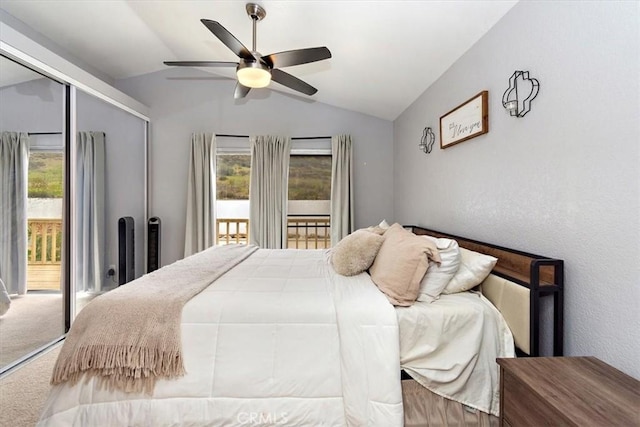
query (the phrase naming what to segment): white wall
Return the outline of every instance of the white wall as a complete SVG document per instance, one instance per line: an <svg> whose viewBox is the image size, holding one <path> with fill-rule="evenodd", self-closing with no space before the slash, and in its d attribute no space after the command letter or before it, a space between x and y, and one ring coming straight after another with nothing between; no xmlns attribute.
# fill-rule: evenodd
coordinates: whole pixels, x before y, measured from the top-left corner
<svg viewBox="0 0 640 427"><path fill-rule="evenodd" d="M354 140L355 205L356 227L362 227L377 223L392 214L392 188L393 124L388 121L314 102L310 99L291 96L268 90L254 91L247 100L233 100L234 81L227 79L202 80L196 78L211 75L195 70L173 69L115 82L117 87L150 107L151 128L150 139L150 216L160 216L162 223L162 264L167 264L182 257L184 246L185 213L188 163L190 134L196 132L249 135L262 134L279 134L293 136L328 136L344 133L351 134ZM168 79L177 76L189 76L197 79L183 80Z"/></svg>
<svg viewBox="0 0 640 427"><path fill-rule="evenodd" d="M64 85L47 78L39 78L18 84L0 88L0 131L31 132L61 132L63 128L64 113L63 94Z"/></svg>
<svg viewBox="0 0 640 427"><path fill-rule="evenodd" d="M565 348L568 355L593 355L640 379L640 200L639 13L637 2L611 2L521 1L490 31L394 122L395 220L427 227L565 260L566 295L565 304ZM438 127L440 116L485 88L489 93L489 133L443 150L436 147L429 156L418 152L417 144L424 126ZM525 118L510 118L501 105L501 97L508 85L508 79L515 70L527 70L540 81L540 93L533 102L531 111Z"/></svg>

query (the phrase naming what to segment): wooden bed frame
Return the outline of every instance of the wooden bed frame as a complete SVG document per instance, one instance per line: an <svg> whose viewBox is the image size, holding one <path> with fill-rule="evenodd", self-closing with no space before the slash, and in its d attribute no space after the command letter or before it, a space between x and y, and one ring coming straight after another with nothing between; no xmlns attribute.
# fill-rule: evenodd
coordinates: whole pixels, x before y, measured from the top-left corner
<svg viewBox="0 0 640 427"><path fill-rule="evenodd" d="M501 312L511 329L516 343L516 351L519 356L540 356L540 338L541 334L540 323L541 297L553 297L553 356L563 356L563 329L564 265L563 261L503 247L417 226L404 226L417 235L429 235L434 237L455 239L460 247L496 257L498 261L491 274L481 285L481 291Z"/></svg>

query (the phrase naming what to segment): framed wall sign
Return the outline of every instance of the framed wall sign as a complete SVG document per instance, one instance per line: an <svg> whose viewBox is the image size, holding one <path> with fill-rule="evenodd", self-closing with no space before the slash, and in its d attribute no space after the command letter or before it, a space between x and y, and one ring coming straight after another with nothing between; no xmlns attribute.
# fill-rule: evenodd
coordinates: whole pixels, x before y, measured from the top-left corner
<svg viewBox="0 0 640 427"><path fill-rule="evenodd" d="M443 149L483 134L487 133L489 129L488 124L488 91L483 91L444 115L440 119L440 146Z"/></svg>

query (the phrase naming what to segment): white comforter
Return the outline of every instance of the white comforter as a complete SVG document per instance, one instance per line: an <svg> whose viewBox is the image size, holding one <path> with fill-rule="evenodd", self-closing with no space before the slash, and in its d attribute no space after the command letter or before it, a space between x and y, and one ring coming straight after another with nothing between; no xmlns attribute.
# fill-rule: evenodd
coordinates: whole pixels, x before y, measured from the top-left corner
<svg viewBox="0 0 640 427"><path fill-rule="evenodd" d="M397 312L400 331L401 366L409 375L426 388L442 396L494 415L499 415L499 368L495 360L499 357L514 357L514 348L513 337L504 319L495 307L481 294L473 292L464 292L456 294L444 295L432 303L416 302L412 307L398 307Z"/></svg>
<svg viewBox="0 0 640 427"><path fill-rule="evenodd" d="M294 250L259 250L187 303L182 314L182 342L187 375L175 381L159 380L152 396L128 394L97 389L92 379L72 387L66 384L54 387L45 406L39 426L244 426L275 425L315 426L400 426L403 422L399 368L399 335L395 311L365 273L352 277L338 276L327 264L324 251Z"/></svg>

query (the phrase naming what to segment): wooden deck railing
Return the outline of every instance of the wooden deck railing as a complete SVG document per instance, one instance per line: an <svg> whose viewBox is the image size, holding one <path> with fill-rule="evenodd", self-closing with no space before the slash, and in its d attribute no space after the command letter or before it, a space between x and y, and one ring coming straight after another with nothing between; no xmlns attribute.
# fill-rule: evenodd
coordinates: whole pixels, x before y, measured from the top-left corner
<svg viewBox="0 0 640 427"><path fill-rule="evenodd" d="M303 249L324 249L330 247L330 216L288 216L288 248Z"/></svg>
<svg viewBox="0 0 640 427"><path fill-rule="evenodd" d="M30 290L47 289L60 290L60 279L62 236L62 219L28 219L28 241L27 258L28 262L27 279L27 287Z"/></svg>
<svg viewBox="0 0 640 427"><path fill-rule="evenodd" d="M245 218L244 219L234 218L218 218L216 221L216 245L226 245L231 243L244 244L248 244L249 240L249 220Z"/></svg>
<svg viewBox="0 0 640 427"><path fill-rule="evenodd" d="M28 241L29 245L28 252L28 264L60 264L61 258L62 228L62 219L28 219Z"/></svg>
<svg viewBox="0 0 640 427"><path fill-rule="evenodd" d="M289 216L287 228L288 241L287 248L304 249L322 249L330 247L330 217L325 215L320 216ZM216 245L223 245L232 243L245 244L249 243L249 220L236 218L217 218L216 223L217 228Z"/></svg>

